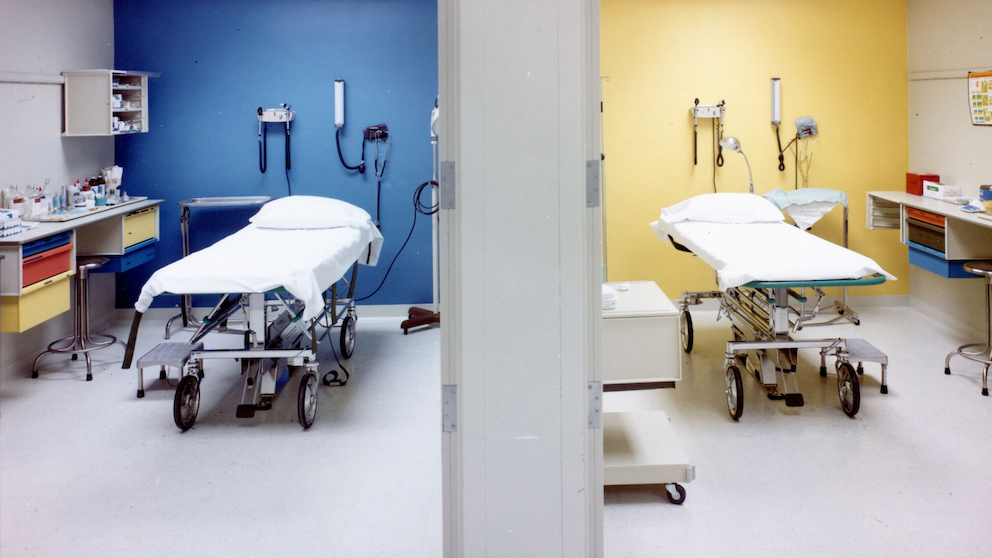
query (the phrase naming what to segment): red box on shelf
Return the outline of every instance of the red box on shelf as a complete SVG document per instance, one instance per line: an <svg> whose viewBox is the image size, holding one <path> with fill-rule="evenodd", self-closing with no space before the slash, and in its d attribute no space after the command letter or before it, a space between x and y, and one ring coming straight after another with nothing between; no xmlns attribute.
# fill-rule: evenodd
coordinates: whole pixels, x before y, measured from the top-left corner
<svg viewBox="0 0 992 558"><path fill-rule="evenodd" d="M71 251L73 247L73 243L68 243L23 259L22 275L23 280L21 285L25 287L67 271L71 270Z"/></svg>
<svg viewBox="0 0 992 558"><path fill-rule="evenodd" d="M926 181L939 182L939 175L927 174L906 173L906 192L910 194L922 196L923 194L923 182Z"/></svg>

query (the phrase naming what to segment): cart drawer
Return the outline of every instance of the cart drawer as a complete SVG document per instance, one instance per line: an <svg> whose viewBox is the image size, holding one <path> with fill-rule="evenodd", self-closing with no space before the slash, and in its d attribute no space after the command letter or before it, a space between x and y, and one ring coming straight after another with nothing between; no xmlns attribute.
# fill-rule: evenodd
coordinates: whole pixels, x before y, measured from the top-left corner
<svg viewBox="0 0 992 558"><path fill-rule="evenodd" d="M614 319L604 319L602 331L603 377L605 383L667 382L681 380L681 349L679 345L679 322L678 314L662 316Z"/></svg>
<svg viewBox="0 0 992 558"><path fill-rule="evenodd" d="M152 239L156 237L157 213L158 207L152 207L127 214L124 218L124 248Z"/></svg>
<svg viewBox="0 0 992 558"><path fill-rule="evenodd" d="M19 333L27 330L70 309L70 282L69 277L73 274L71 270L24 288L22 296L3 296L0 300L0 331Z"/></svg>
<svg viewBox="0 0 992 558"><path fill-rule="evenodd" d="M31 256L24 257L22 261L22 286L26 287L38 282L55 276L70 270L72 266L71 258L73 245L68 243Z"/></svg>

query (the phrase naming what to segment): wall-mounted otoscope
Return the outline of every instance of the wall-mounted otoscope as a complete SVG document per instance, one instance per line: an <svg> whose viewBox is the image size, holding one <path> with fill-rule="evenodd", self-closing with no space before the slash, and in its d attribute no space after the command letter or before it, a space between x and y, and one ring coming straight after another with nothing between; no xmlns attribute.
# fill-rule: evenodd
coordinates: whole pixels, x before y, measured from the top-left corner
<svg viewBox="0 0 992 558"><path fill-rule="evenodd" d="M276 109L264 109L260 107L257 110L257 117L259 121L259 166L262 173L266 173L267 161L267 139L264 133L265 125L269 122L281 122L285 124L286 144L285 143L286 159L286 166L287 170L291 168L290 145L290 127L296 113L290 110L290 105L285 104L281 104L282 108Z"/></svg>
<svg viewBox="0 0 992 558"><path fill-rule="evenodd" d="M285 142L286 172L288 192L291 196L291 185L289 181L289 171L291 167L290 146L290 127L296 113L290 109L290 105L282 103L281 108L275 109L264 109L260 107L257 110L257 116L259 123L259 165L261 173L265 174L267 166L267 135L264 133L268 122L282 122L285 126Z"/></svg>

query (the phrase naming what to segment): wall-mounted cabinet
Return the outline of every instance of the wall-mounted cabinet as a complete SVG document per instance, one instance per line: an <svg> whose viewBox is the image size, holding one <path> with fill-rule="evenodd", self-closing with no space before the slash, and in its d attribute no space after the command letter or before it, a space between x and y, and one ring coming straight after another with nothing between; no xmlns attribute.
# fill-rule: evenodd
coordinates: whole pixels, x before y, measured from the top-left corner
<svg viewBox="0 0 992 558"><path fill-rule="evenodd" d="M145 132L149 131L148 77L158 77L158 73L114 70L80 70L63 72L64 80L64 116L63 136L103 136Z"/></svg>

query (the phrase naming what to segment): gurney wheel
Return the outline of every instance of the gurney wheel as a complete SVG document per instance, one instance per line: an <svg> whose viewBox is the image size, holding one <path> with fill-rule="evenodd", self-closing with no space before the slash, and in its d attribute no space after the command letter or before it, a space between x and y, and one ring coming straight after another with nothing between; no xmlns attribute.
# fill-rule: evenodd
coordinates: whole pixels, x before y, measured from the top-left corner
<svg viewBox="0 0 992 558"><path fill-rule="evenodd" d="M351 357L354 351L356 335L355 332L355 321L352 316L349 315L342 321L341 332L340 346L343 358L347 359Z"/></svg>
<svg viewBox="0 0 992 558"><path fill-rule="evenodd" d="M193 426L198 412L200 395L199 382L199 378L195 375L187 375L182 378L177 388L174 401L174 418L176 426L183 431L186 431Z"/></svg>
<svg viewBox="0 0 992 558"><path fill-rule="evenodd" d="M681 485L677 484L668 484L665 486L668 499L672 504L678 505L682 505L686 498L686 490ZM674 488L677 494L672 493L672 488Z"/></svg>
<svg viewBox="0 0 992 558"><path fill-rule="evenodd" d="M731 418L736 421L741 417L743 409L743 391L741 375L739 368L735 364L726 368L726 391L728 408Z"/></svg>
<svg viewBox="0 0 992 558"><path fill-rule="evenodd" d="M317 402L317 375L313 372L309 370L301 379L298 402L298 418L301 425L304 429L308 429L313 423L315 417Z"/></svg>
<svg viewBox="0 0 992 558"><path fill-rule="evenodd" d="M853 418L858 412L860 404L860 389L857 374L854 368L851 364L845 362L838 366L838 393L842 409L848 416Z"/></svg>
<svg viewBox="0 0 992 558"><path fill-rule="evenodd" d="M680 312L680 338L683 350L687 353L691 353L693 346L694 337L693 332L693 328L691 316L688 310L684 310Z"/></svg>

